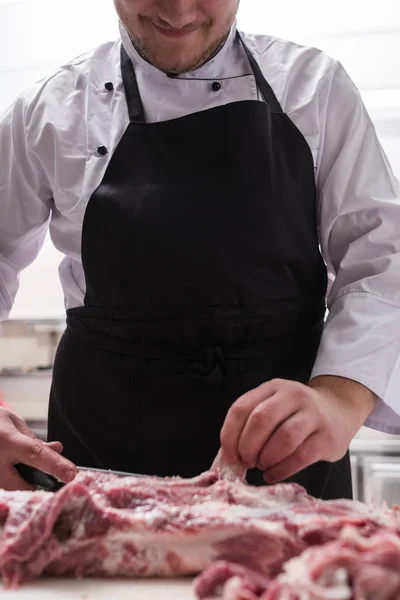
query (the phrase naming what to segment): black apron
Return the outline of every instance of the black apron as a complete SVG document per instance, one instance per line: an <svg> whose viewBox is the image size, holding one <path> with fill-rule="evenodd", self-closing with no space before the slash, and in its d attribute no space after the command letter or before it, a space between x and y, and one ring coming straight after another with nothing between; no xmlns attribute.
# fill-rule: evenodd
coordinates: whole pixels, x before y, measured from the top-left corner
<svg viewBox="0 0 400 600"><path fill-rule="evenodd" d="M325 310L326 268L319 251L316 217L316 196L313 159L305 139L282 109L251 53L243 43L264 101L235 102L165 122L146 123L133 66L123 48L121 52L121 64L130 121L101 182L90 198L83 222L82 259L87 287L84 306L67 310L67 327L57 350L49 410L49 440L62 440L66 456L80 465L161 475L194 476L209 468L219 448L219 434L229 407L242 394L274 377L308 382L320 340ZM336 464L317 463L291 479L304 485L311 494L324 498L351 497L351 479L348 454ZM263 484L261 472L252 469L247 476L250 484ZM210 81L210 94L219 88Z"/></svg>

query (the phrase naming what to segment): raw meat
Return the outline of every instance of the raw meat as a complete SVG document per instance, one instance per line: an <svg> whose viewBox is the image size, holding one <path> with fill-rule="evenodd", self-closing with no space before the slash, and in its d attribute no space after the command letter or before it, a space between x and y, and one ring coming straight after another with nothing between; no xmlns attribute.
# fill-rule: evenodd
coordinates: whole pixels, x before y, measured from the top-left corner
<svg viewBox="0 0 400 600"><path fill-rule="evenodd" d="M237 563L269 578L279 575L288 560L299 555L310 546L326 544L339 538L343 529L350 524L362 537L370 537L379 532L392 532L393 536L400 531L399 512L349 501L324 502L311 497L299 486L290 483L260 488L252 487L240 481L222 479L219 473L210 471L192 479L166 478L120 478L114 475L85 472L55 494L44 492L0 492L0 573L6 587L13 588L42 574L73 576L172 576L197 574L218 561Z"/></svg>
<svg viewBox="0 0 400 600"><path fill-rule="evenodd" d="M258 600L270 586L273 580L269 577L265 576L258 572L238 564L224 561L219 561L203 572L194 582L194 589L197 596L200 600L216 600L220 599L225 600Z"/></svg>
<svg viewBox="0 0 400 600"><path fill-rule="evenodd" d="M212 566L199 577L195 583L195 590L198 598L202 600L373 600L398 600L400 596L400 539L391 532L383 532L364 539L353 527L342 531L339 539L324 546L309 548L299 556L288 561L283 568L283 573L272 579L239 565L221 562Z"/></svg>
<svg viewBox="0 0 400 600"><path fill-rule="evenodd" d="M147 478L122 478L112 475L102 475L86 472L55 494L44 492L0 492L0 524L3 528L0 543L0 571L5 585L10 588L43 574L81 576L144 576L157 575L168 576L196 574L218 559L227 559L247 563L266 572L277 572L284 561L304 550L305 544L292 532L267 517L298 502L315 502L299 486L277 486L260 490L238 482L220 480L215 472L207 472L192 480Z"/></svg>
<svg viewBox="0 0 400 600"><path fill-rule="evenodd" d="M234 465L230 465L225 462L222 454L222 450L220 450L217 455L212 465L210 470L214 471L218 474L220 478L226 479L234 481L244 481L247 473L247 469L239 464Z"/></svg>

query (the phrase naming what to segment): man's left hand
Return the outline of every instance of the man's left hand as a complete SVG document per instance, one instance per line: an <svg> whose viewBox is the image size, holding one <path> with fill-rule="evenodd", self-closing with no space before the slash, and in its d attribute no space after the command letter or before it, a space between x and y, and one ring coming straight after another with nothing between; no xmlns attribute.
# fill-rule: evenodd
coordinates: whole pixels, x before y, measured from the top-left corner
<svg viewBox="0 0 400 600"><path fill-rule="evenodd" d="M368 388L352 380L334 376L321 376L314 379L309 385L287 380L275 379L263 384L240 397L230 408L221 432L221 444L224 460L231 464L240 463L249 468L256 467L263 471L265 480L269 483L275 483L285 479L320 460L331 462L337 461L344 456L353 438L377 403L378 399Z"/></svg>

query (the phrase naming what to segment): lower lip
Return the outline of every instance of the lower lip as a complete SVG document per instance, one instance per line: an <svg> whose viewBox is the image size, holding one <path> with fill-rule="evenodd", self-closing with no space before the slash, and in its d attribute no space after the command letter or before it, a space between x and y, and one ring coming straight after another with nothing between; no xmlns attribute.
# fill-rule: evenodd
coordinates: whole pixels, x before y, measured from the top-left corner
<svg viewBox="0 0 400 600"><path fill-rule="evenodd" d="M156 29L158 31L163 35L167 37L174 38L183 38L187 37L195 31L195 29L183 31L177 30L171 30L162 28L158 26L153 23L153 25Z"/></svg>

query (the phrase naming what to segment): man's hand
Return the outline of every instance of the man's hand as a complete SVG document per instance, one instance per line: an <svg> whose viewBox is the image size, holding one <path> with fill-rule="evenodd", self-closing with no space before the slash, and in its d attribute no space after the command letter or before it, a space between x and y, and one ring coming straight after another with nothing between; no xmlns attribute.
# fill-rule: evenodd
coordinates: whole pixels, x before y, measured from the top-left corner
<svg viewBox="0 0 400 600"><path fill-rule="evenodd" d="M0 408L0 488L8 490L30 490L34 488L21 478L13 465L23 463L37 468L49 474L66 483L74 478L77 472L75 465L60 455L63 449L62 444L58 442L45 443L36 437L23 420L4 408Z"/></svg>
<svg viewBox="0 0 400 600"><path fill-rule="evenodd" d="M221 446L224 459L229 463L240 463L249 468L256 467L263 471L265 480L269 483L275 483L285 479L320 460L335 462L344 456L353 438L377 403L377 398L368 388L354 381L340 377L330 376L322 376L316 378L308 385L286 380L275 379L263 384L239 398L230 408L221 432Z"/></svg>

